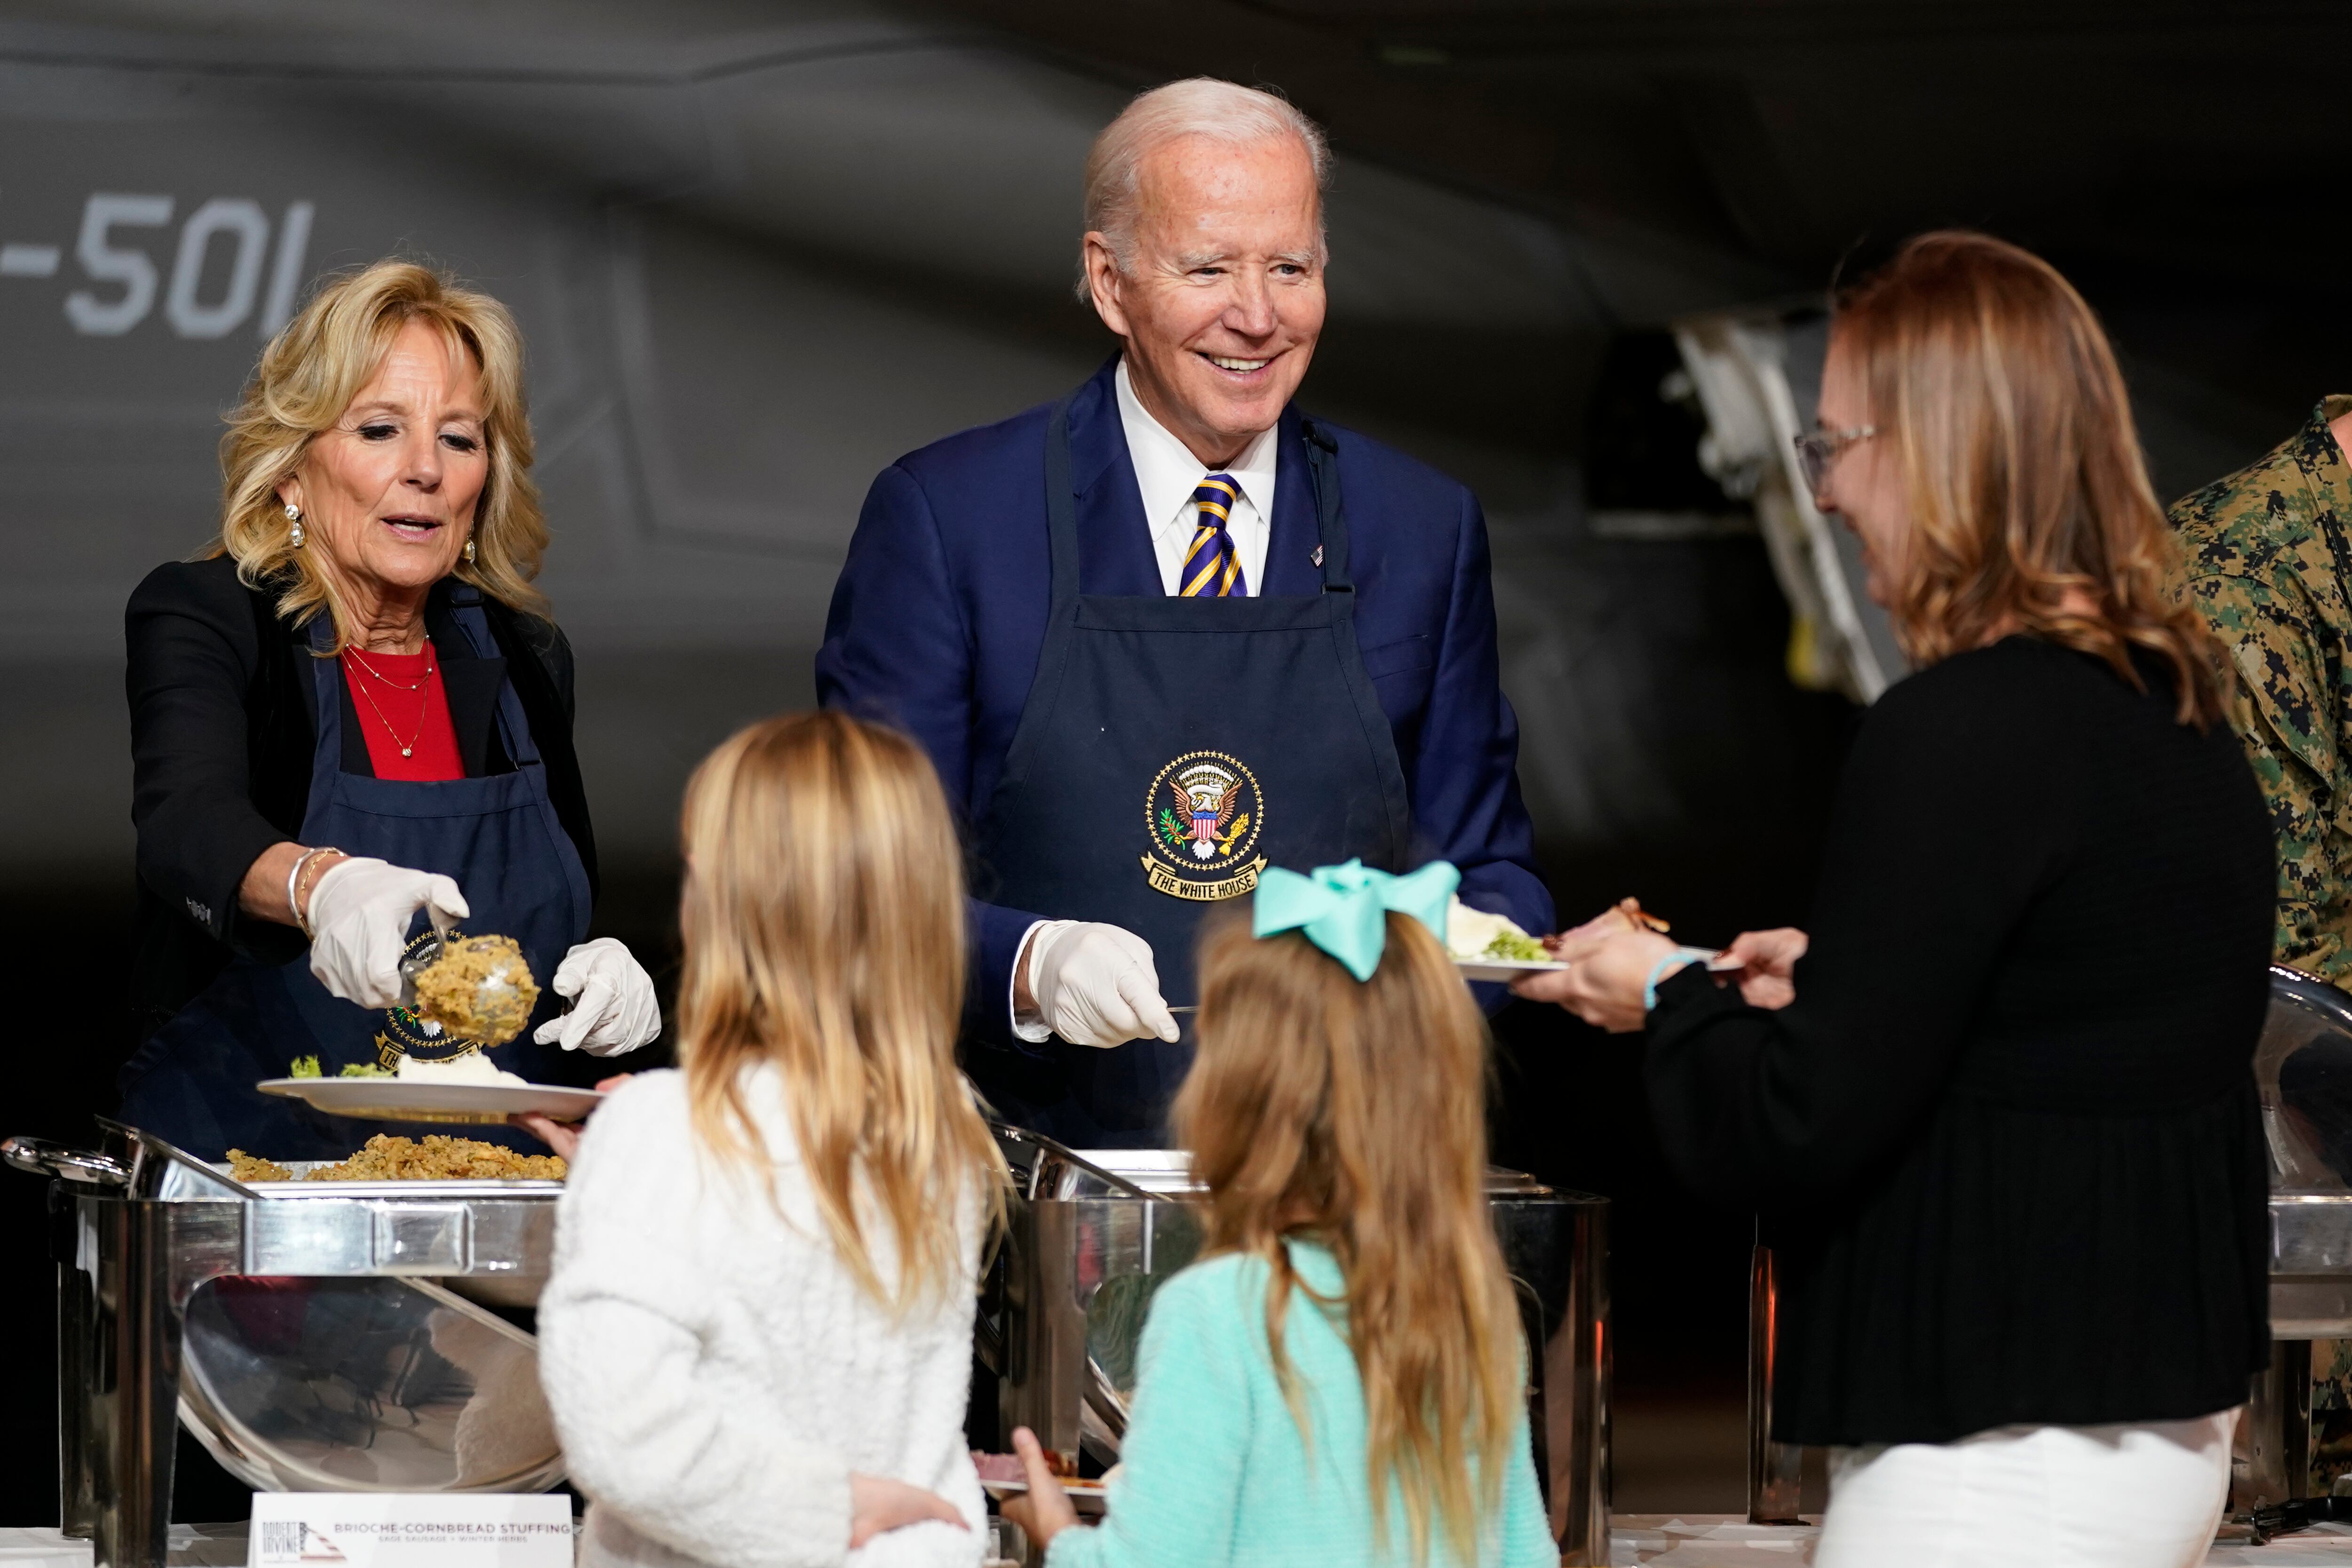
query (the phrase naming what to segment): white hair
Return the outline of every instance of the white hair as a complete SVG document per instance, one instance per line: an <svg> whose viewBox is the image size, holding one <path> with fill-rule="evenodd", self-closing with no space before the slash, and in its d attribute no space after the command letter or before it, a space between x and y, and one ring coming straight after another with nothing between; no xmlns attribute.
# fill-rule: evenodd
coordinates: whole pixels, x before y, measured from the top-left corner
<svg viewBox="0 0 2352 1568"><path fill-rule="evenodd" d="M1139 204L1139 170L1145 159L1160 145L1185 137L1202 137L1239 148L1286 137L1295 139L1309 156L1318 194L1328 185L1331 158L1325 134L1312 120L1279 95L1206 76L1171 82L1139 95L1095 141L1086 165L1084 212L1086 230L1101 233L1121 272L1131 272L1134 259L1134 227ZM1083 300L1090 298L1082 253L1077 295ZM1316 256L1321 260L1327 253L1318 210Z"/></svg>

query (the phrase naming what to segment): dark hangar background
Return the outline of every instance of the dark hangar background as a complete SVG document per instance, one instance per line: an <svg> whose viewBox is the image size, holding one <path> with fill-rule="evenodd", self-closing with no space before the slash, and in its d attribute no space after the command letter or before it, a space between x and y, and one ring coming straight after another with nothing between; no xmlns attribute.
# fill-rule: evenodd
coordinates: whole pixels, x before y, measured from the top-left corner
<svg viewBox="0 0 2352 1568"><path fill-rule="evenodd" d="M740 721L805 701L824 601L866 481L901 450L1059 394L1099 361L1109 340L1069 296L1085 146L1134 89L1195 72L1279 86L1333 132L1331 319L1305 400L1460 475L1488 508L1508 688L1524 723L1523 781L1564 915L1633 891L1698 941L1803 918L1817 829L1854 709L1786 679L1789 610L1742 506L1699 471L1697 416L1659 392L1678 363L1669 327L1707 311L1804 310L1834 277L1922 226L1977 225L2042 249L2084 289L2124 352L2158 487L2168 498L2257 457L2351 378L2340 282L2345 209L2334 153L2349 27L2339 4L2162 0L974 0L929 5L734 1L5 0L0 12L0 942L16 1016L5 1131L84 1138L128 1045L118 1001L131 882L120 609L142 573L206 538L217 484L213 442L264 334L318 271L396 251L438 260L510 302L530 336L541 476L558 535L545 583L581 655L582 746L608 874L603 925L656 957L668 943L676 793L699 753ZM1620 1508L1737 1508L1747 1222L1696 1207L1656 1163L1631 1048L1548 1013L1502 1020L1497 1157L1616 1198ZM0 1523L55 1518L40 1185L0 1175L7 1339L0 1391L23 1449L0 1474Z"/></svg>

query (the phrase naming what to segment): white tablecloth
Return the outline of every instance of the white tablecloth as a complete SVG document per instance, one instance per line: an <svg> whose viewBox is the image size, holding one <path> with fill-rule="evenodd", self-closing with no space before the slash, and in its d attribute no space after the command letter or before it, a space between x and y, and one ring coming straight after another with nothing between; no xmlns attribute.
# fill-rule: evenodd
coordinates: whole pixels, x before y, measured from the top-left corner
<svg viewBox="0 0 2352 1568"><path fill-rule="evenodd" d="M66 1538L57 1528L0 1528L0 1568L91 1568L93 1553L90 1542ZM244 1521L223 1525L171 1525L168 1561L175 1568L183 1564L242 1568L247 1560L247 1526Z"/></svg>

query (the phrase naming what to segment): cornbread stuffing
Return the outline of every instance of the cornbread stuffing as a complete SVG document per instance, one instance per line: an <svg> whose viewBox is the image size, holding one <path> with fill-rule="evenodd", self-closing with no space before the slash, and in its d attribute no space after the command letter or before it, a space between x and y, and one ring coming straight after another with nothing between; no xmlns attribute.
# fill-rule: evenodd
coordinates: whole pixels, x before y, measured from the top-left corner
<svg viewBox="0 0 2352 1568"><path fill-rule="evenodd" d="M310 1171L303 1181L564 1180L568 1167L561 1156L523 1154L507 1147L468 1139L435 1134L417 1142L404 1136L378 1134L348 1160ZM285 1182L296 1179L285 1166L234 1149L228 1152L232 1178L241 1182Z"/></svg>

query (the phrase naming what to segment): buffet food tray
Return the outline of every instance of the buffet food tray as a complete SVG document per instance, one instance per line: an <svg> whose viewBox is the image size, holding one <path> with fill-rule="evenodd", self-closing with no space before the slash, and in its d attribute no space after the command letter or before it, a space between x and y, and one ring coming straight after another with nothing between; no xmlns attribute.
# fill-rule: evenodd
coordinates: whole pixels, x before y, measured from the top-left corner
<svg viewBox="0 0 2352 1568"><path fill-rule="evenodd" d="M563 1183L551 1180L498 1180L311 1181L303 1179L311 1171L339 1163L327 1161L277 1161L297 1178L288 1182L246 1182L239 1184L249 1194L259 1198L308 1200L389 1198L405 1201L425 1198L447 1201L512 1198L551 1198L562 1194ZM229 1179L230 1167L221 1163L208 1166L224 1179Z"/></svg>
<svg viewBox="0 0 2352 1568"><path fill-rule="evenodd" d="M564 1184L553 1181L469 1181L438 1180L354 1182L297 1181L243 1184L253 1197L272 1200L392 1199L452 1202L499 1199L551 1199L561 1195Z"/></svg>

